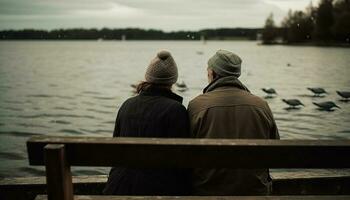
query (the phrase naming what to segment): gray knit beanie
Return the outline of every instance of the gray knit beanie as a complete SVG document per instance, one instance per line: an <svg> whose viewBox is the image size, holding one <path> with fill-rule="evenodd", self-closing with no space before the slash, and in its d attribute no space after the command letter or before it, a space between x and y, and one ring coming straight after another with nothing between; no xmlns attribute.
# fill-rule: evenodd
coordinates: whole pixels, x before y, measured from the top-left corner
<svg viewBox="0 0 350 200"><path fill-rule="evenodd" d="M146 71L145 77L146 81L150 83L165 84L171 85L177 82L178 76L178 71L177 66L173 58L170 53L170 52L163 50L157 54L157 55L151 62L148 67Z"/></svg>
<svg viewBox="0 0 350 200"><path fill-rule="evenodd" d="M240 57L233 53L229 51L223 50L218 50L215 55L210 58L208 62L208 68L211 69L220 76L224 77L229 76L234 76L238 78L241 74L241 65L242 61Z"/></svg>

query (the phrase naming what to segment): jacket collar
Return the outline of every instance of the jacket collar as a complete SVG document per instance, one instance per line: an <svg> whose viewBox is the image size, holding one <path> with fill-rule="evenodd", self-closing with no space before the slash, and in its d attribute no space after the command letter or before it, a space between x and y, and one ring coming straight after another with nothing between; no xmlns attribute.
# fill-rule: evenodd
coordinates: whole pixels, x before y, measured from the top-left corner
<svg viewBox="0 0 350 200"><path fill-rule="evenodd" d="M212 81L205 89L204 87L203 93L206 93L214 90L220 87L224 87L226 86L233 87L250 92L247 87L243 84L234 76L228 76L224 77L221 77Z"/></svg>
<svg viewBox="0 0 350 200"><path fill-rule="evenodd" d="M179 102L182 103L183 99L182 97L172 92L171 90L158 88L151 87L141 92L140 95L153 96L161 96L169 98Z"/></svg>

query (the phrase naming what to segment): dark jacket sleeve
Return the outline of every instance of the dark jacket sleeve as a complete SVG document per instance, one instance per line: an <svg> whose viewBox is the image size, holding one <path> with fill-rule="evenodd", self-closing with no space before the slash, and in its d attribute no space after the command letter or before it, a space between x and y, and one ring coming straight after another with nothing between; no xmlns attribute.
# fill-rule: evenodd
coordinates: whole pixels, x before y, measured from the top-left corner
<svg viewBox="0 0 350 200"><path fill-rule="evenodd" d="M189 136L189 120L186 108L183 105L179 104L174 104L169 111L168 124L168 128L167 135L168 137L181 138L188 138Z"/></svg>
<svg viewBox="0 0 350 200"><path fill-rule="evenodd" d="M113 137L119 137L120 135L120 114L119 116L120 111L121 110L119 110L116 118L114 130L113 135Z"/></svg>

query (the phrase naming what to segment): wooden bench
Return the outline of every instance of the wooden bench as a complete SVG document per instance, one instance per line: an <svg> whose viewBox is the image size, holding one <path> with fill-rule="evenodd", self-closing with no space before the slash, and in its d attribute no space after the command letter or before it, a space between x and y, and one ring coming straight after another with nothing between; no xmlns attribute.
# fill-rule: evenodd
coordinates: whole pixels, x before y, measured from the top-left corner
<svg viewBox="0 0 350 200"><path fill-rule="evenodd" d="M57 137L35 136L27 141L29 161L31 165L46 165L48 200L73 200L73 187L70 166L113 166L118 165L130 167L150 168L248 168L350 168L350 140L339 141L311 140L238 140L216 139L179 139L123 138L79 137ZM156 197L161 199L242 199L317 199L350 199L350 196L272 196L248 197ZM75 199L153 199L154 197L90 196L75 196ZM46 196L38 196L37 199L46 199Z"/></svg>

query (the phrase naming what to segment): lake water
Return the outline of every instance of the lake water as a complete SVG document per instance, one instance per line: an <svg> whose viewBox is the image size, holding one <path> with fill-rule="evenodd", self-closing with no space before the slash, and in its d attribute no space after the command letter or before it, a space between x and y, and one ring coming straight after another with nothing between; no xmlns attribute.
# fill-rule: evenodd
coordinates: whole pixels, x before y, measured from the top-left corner
<svg viewBox="0 0 350 200"><path fill-rule="evenodd" d="M210 41L205 44L197 41L182 42L174 41L105 41L101 42L91 41L44 42L32 41L0 42L0 177L44 175L43 168L29 166L27 159L25 141L32 135L98 136L112 136L117 109L125 99L133 95L131 85L143 79L145 69L158 50L167 49L171 51L179 67L179 78L187 83L189 90L185 92L176 92L184 97L185 107L191 99L199 94L206 85L206 61L219 49L226 49L234 52L241 56L243 60L241 81L247 85L253 93L264 98L265 94L260 89L264 87L274 87L278 93L278 97L265 99L269 104L274 114L282 139L350 139L350 102L341 101L335 90L350 91L350 49L342 48L301 47L283 46L259 46L256 42L242 41ZM319 111L311 102L333 101L342 108L331 112ZM306 106L298 110L287 110L281 98L299 98ZM74 174L106 174L106 168L75 168ZM324 97L314 97L305 87L323 87L330 93Z"/></svg>

